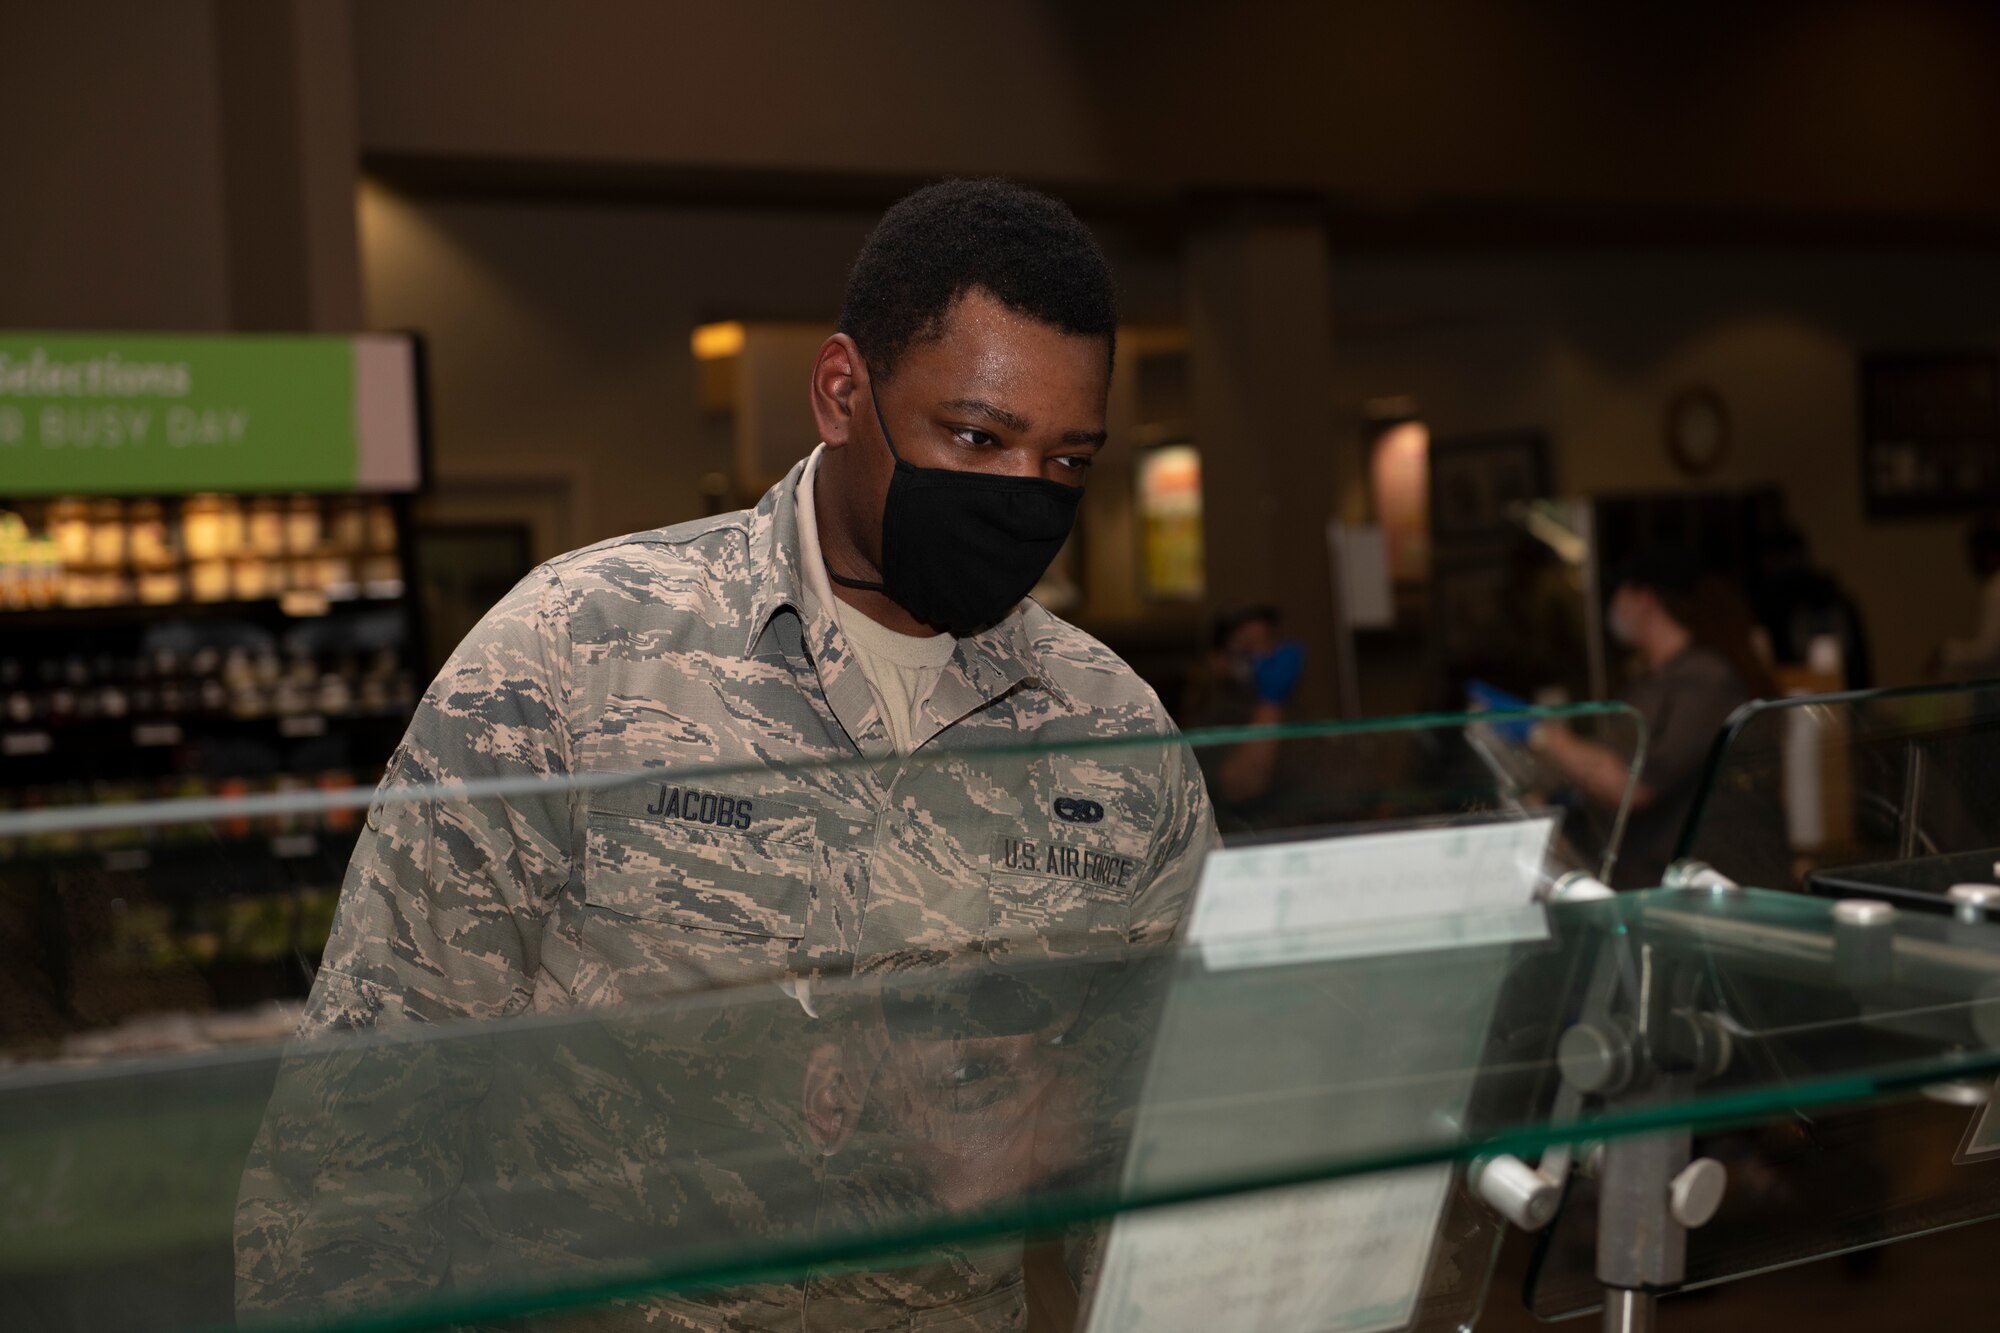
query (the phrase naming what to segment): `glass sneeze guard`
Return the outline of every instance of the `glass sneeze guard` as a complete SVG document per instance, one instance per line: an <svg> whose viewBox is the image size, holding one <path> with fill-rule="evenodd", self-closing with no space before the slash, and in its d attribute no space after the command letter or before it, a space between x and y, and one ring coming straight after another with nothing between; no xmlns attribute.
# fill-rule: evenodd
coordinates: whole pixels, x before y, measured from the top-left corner
<svg viewBox="0 0 2000 1333"><path fill-rule="evenodd" d="M1130 1210L1685 1126L1772 1121L1936 1083L1999 1074L2000 997L1982 994L2000 972L2000 939L1951 940L1949 921L1906 916L1893 929L1887 975L1846 979L1827 905L1790 895L1664 890L1551 908L1544 940L1255 968L1212 969L1195 950L960 963L827 981L807 1008L771 986L696 995L642 1010L338 1039L294 1048L81 1070L23 1069L4 1075L7 1281L51 1310L64 1298L144 1300L136 1326L178 1326L160 1306L198 1285L194 1255L228 1243L230 1204L254 1262L245 1327L410 1328L542 1314L644 1300L786 1309L801 1276L823 1310L870 1304L895 1290L963 1295L1018 1261L1021 1246ZM1732 1030L1738 1059L1697 1090L1551 1121L1564 1022L1607 957L1674 965L1724 1015L1735 989L1782 980L1805 991L1783 1023ZM451 1237L449 1284L434 1271L442 1241L422 1224L442 1162L458 1162L452 1208L466 1236ZM1477 1228L1450 1264L1478 1270L1493 1233ZM1193 1138L1210 1146L1200 1157L1170 1152Z"/></svg>
<svg viewBox="0 0 2000 1333"><path fill-rule="evenodd" d="M1948 896L1953 884L1993 882L2000 849L2000 814L1989 797L2000 767L2000 685L1972 683L1766 700L1744 707L1717 739L1678 851L1742 884L1805 892L1827 901L1862 899L1940 915L1958 910ZM2000 1216L2000 1159L1967 1155L1962 1148L1984 1122L1993 1082L1976 1076L1886 1104L1802 1114L1696 1143L1731 1170L1731 1202L1712 1224L1688 1235L1687 1285L1708 1285ZM1601 1295L1594 1273L1596 1185L1578 1181L1557 1224L1542 1235L1528 1302L1544 1318L1585 1314ZM1740 987L1735 1008L1768 1024L1783 1024L1793 997L1782 984ZM1795 1079L1810 1074L1809 1061L1773 1072Z"/></svg>
<svg viewBox="0 0 2000 1333"><path fill-rule="evenodd" d="M1536 823L1530 890L1609 864L1619 815L1553 800L1524 741L1544 722L1593 731L1627 756L1644 750L1635 714L1611 707L923 753L897 764L743 765L547 781L500 773L429 787L392 779L382 791L0 814L0 875L64 913L68 974L198 1006L223 988L239 951L281 940L316 954L300 905L279 925L254 897L278 839L332 838L334 812L351 811L362 905L417 866L438 898L405 947L407 996L359 955L330 959L302 1043L237 1048L215 1014L181 1034L207 1049L106 1060L101 997L49 996L74 1030L28 1033L0 1081L0 1188L11 1201L0 1267L47 1327L205 1327L243 1320L323 1327L420 1327L646 1300L784 1302L803 1291L822 1309L1006 1310L1017 1299L1022 1237L1070 1233L1128 1208L1439 1162L1537 1138L1559 1003L1603 923L1520 932L1523 902L1498 913L1429 882L1412 902L1444 932L1391 931L1359 949L1338 918L1386 882L1324 882L1291 921L1283 960L1219 965L1156 938L1202 868L1159 853L1167 777L1208 774L1226 851L1253 854ZM1414 1322L1462 1324L1482 1301L1499 1224L1453 1187ZM515 947L527 918L545 922L538 969L504 1024L464 1021L496 993L478 966ZM506 894L561 867L536 827L574 827L581 891L538 917ZM1494 1026L1525 959L1537 959L1533 1021ZM1214 1153L1137 1159L1141 1130L1160 1145L1215 1140ZM1244 754L1275 776L1260 792L1224 768ZM1088 1237L1074 1275L1091 1291Z"/></svg>
<svg viewBox="0 0 2000 1333"><path fill-rule="evenodd" d="M1740 883L1778 889L1800 888L1838 896L1865 887L1911 906L1942 898L1955 876L1990 882L2000 850L2000 807L1987 798L2000 778L2000 682L1869 691L1760 701L1739 711L1714 745L1697 802L1681 835L1678 856L1707 863Z"/></svg>

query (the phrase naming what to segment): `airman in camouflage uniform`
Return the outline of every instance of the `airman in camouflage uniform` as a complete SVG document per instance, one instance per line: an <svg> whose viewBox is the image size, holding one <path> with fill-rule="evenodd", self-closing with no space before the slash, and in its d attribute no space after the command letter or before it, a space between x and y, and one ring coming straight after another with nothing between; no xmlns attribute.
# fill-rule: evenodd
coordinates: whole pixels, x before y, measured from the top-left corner
<svg viewBox="0 0 2000 1333"><path fill-rule="evenodd" d="M303 1024L306 1036L663 1001L689 992L786 977L809 1018L814 974L883 970L971 948L996 961L1075 950L1100 961L1171 935L1215 832L1198 772L1154 695L1105 647L1027 599L988 628L961 637L921 712L911 754L899 754L837 617L801 571L797 493L803 462L752 510L614 540L555 560L531 574L487 615L428 690L367 820ZM494 1046L457 1041L303 1047L278 1091L245 1180L238 1216L238 1291L246 1308L299 1312L490 1279L528 1280L553 1251L510 1242L476 1173L534 1182L560 1212L565 1181L600 1178L619 1123L592 1100L633 1088L630 1043L612 1041L599 1062L567 1050L538 1075L539 1109L498 1125ZM867 1283L845 1280L845 1298L814 1303L811 1283L624 1309L630 1320L694 1328L1016 1328L1021 1321L1018 1249ZM411 789L494 777L547 780L504 797L420 800ZM675 1155L676 1116L648 1119L656 1160ZM749 1206L742 1181L716 1186Z"/></svg>

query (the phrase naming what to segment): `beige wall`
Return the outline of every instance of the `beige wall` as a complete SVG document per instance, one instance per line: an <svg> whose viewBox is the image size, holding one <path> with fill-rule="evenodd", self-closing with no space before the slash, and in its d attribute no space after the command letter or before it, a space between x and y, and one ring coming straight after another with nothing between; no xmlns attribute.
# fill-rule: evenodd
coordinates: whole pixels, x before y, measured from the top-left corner
<svg viewBox="0 0 2000 1333"><path fill-rule="evenodd" d="M702 474L733 469L729 452L700 431L689 332L697 324L719 318L808 316L837 310L842 277L869 219L835 214L804 220L745 214L641 209L418 203L373 188L364 192L361 232L368 320L376 328L415 328L430 340L435 508L440 517L488 517L502 492L534 504L537 554L700 515Z"/></svg>
<svg viewBox="0 0 2000 1333"><path fill-rule="evenodd" d="M1210 220L1190 235L1186 258L1193 428L1204 459L1202 501L1205 572L1209 605L1220 611L1268 602L1278 606L1287 633L1304 641L1309 665L1291 706L1299 716L1331 716L1336 708L1336 624L1325 528L1338 499L1339 463L1328 371L1340 354L1326 300L1329 275L1327 247L1318 219L1294 209L1260 210Z"/></svg>
<svg viewBox="0 0 2000 1333"><path fill-rule="evenodd" d="M834 318L803 324L757 323L748 326L737 370L736 452L738 465L733 469L743 499L760 494L820 439L807 390L820 347L834 330Z"/></svg>
<svg viewBox="0 0 2000 1333"><path fill-rule="evenodd" d="M1642 220L1719 209L1791 216L2000 218L2000 85L1989 74L2000 45L2000 14L1951 0L1698 7L1634 16L1606 6L1425 0L1363 5L1305 4L1292 0L1162 0L1146 6L995 0L976 5L860 0L834 7L765 0L703 5L674 0L356 0L363 148L371 153L684 171L775 172L920 178L948 172L1003 172L1103 193L1159 197L1206 188L1302 189L1330 195L1341 212L1360 218L1493 205L1588 229L1598 209L1646 209Z"/></svg>
<svg viewBox="0 0 2000 1333"><path fill-rule="evenodd" d="M848 267L875 213L586 206L414 199L374 186L362 192L361 237L369 325L422 331L430 347L436 516L467 520L528 515L539 554L702 514L701 476L710 471L735 472L730 448L701 431L688 332L697 324L724 318L830 327L837 316ZM756 361L749 428L765 436L791 422L798 433L791 459L814 445L795 337ZM1117 243L1121 231L1107 226L1125 305L1138 319L1173 311L1175 272L1170 259Z"/></svg>
<svg viewBox="0 0 2000 1333"><path fill-rule="evenodd" d="M1182 321L1182 201L1236 188L1297 190L1318 198L1336 242L1401 235L1485 246L1404 259L1336 250L1328 290L1337 444L1367 396L1416 391L1439 431L1546 424L1571 490L1680 485L1659 449L1659 410L1674 387L1710 382L1731 404L1738 452L1714 485L1785 484L1824 558L1863 596L1886 676L1907 676L1935 637L1962 626L1969 598L1952 523L1867 524L1859 515L1853 358L1865 346L1993 345L1999 281L1991 254L1733 254L1691 249L1671 229L1690 214L1825 236L1870 218L1990 244L2000 220L2000 84L1988 77L2000 16L1967 5L1773 5L1735 16L1726 42L1707 18L1665 18L1639 36L1598 10L1494 5L1313 6L1168 0L1145 10L1004 0L975 8L866 0L836 12L765 0L716 7L629 0L550 6L530 0L150 0L77 0L10 13L6 38L25 57L0 84L11 192L0 214L0 326L206 329L350 324L354 241L343 229L354 155L588 172L602 166L676 175L681 198L785 181L786 199L866 199L821 211L371 196L362 210L367 323L432 335L440 514L530 514L544 552L701 512L700 476L729 467L726 445L700 432L685 333L707 318L827 321L877 198L929 174L1002 171L1070 188L1104 223L1132 320ZM1496 256L1479 229L1490 218L1532 237L1666 235L1677 258ZM1130 515L1095 500L1097 528L1125 552Z"/></svg>
<svg viewBox="0 0 2000 1333"><path fill-rule="evenodd" d="M206 331L228 329L354 329L360 320L353 212L357 162L354 77L345 6L320 0L67 0L63 4L12 5L0 25L9 59L0 86L5 192L0 219L0 327Z"/></svg>
<svg viewBox="0 0 2000 1333"><path fill-rule="evenodd" d="M1969 628L1975 593L1961 553L1964 520L1868 521L1861 511L1857 358L1863 351L1995 346L2000 340L2000 259L1987 255L1859 255L1826 252L1782 255L1732 254L1336 258L1332 283L1337 338L1334 377L1344 440L1356 438L1362 401L1384 394L1413 393L1436 435L1516 427L1546 427L1552 438L1559 489L1574 494L1774 484L1782 488L1819 561L1836 572L1861 601L1883 681L1910 681L1939 637ZM1732 419L1734 451L1720 472L1696 484L1677 473L1664 450L1663 415L1668 397L1689 385L1708 385L1724 397Z"/></svg>
<svg viewBox="0 0 2000 1333"><path fill-rule="evenodd" d="M1285 495L1291 542L1256 524L1255 468L1210 439L1210 490L1227 538L1211 559L1218 600L1241 600L1258 568L1305 569L1310 492L1356 470L1353 424L1363 398L1416 390L1443 432L1527 423L1552 429L1566 485L1610 491L1679 484L1659 450L1659 408L1684 380L1710 381L1732 404L1739 447L1718 485L1784 482L1823 555L1864 597L1885 675L1907 677L1963 598L1952 524L1866 525L1855 493L1853 352L1881 338L1905 346L1992 336L1947 289L1912 305L1899 271L1936 286L1947 270L1889 256L1844 307L1825 304L1854 277L1843 256L1807 254L1795 280L1700 246L1747 234L1820 244L1857 235L1884 247L1955 235L1987 245L2000 221L2000 87L1984 73L2000 47L2000 16L1955 4L1765 6L1732 15L1727 40L1697 14L1660 16L1644 31L1601 9L1416 1L1394 7L1164 1L1135 9L1004 0L974 8L867 0L833 11L768 0L707 7L628 0L550 7L526 0L354 0L362 152L391 179L541 193L564 206L432 201L420 210L483 276L422 296L370 273L371 321L429 326L439 345L439 465L449 505L511 467L525 493L561 471L570 539L695 512L694 479L729 462L692 427L681 337L696 318L828 319L850 249L874 207L912 181L947 173L1005 172L1059 189L1088 211L1146 220L1138 319L1186 321L1194 305L1181 252L1232 191L1310 200L1335 243L1335 266L1290 265L1292 283L1329 289L1331 359L1266 376L1254 294L1209 343L1241 352L1234 375L1255 389L1206 414L1208 433L1259 436L1270 476L1311 478ZM1114 621L1164 615L1105 586L1131 546L1128 473L1100 475L1087 519L1093 604ZM1654 240L1682 256L1650 268L1627 249L1601 261L1492 257L1510 238L1551 246ZM751 199L855 200L857 212L794 217L664 206L663 200ZM654 484L634 487L603 438L630 435L634 422L659 423ZM641 348L644 369L600 368L578 346L591 329ZM1305 428L1319 374L1335 392L1333 466ZM1428 260L1357 257L1340 247L1439 244ZM645 248L673 235L697 242L698 273ZM527 361L574 365L553 387L524 381L511 367ZM1907 569L1939 571L1924 599L1899 586ZM592 194L653 203L618 210L581 202ZM505 383L474 390L470 376L491 364ZM525 290L543 328L517 314ZM732 217L777 247L762 253ZM1282 394L1297 411L1257 411Z"/></svg>
<svg viewBox="0 0 2000 1333"><path fill-rule="evenodd" d="M0 28L11 54L0 89L6 187L0 215L0 328L210 330L226 327L230 314L214 28L207 0L166 0L140 5L80 0L74 3L10 6Z"/></svg>
<svg viewBox="0 0 2000 1333"><path fill-rule="evenodd" d="M1137 22L1129 5L1073 5L1122 175L1214 185L1306 186L1330 192L1341 211L1367 216L1485 204L1534 207L1560 226L1594 222L1590 209L1641 207L1671 216L1721 207L1783 215L1818 209L1878 217L1943 212L1994 218L2000 193L2000 89L1988 72L2000 39L2000 15L1979 6L1922 0L1891 5L1778 1L1755 5L1631 9L1578 3L1466 3L1462 0L1406 0L1393 4L1303 4L1290 0L1164 0Z"/></svg>
<svg viewBox="0 0 2000 1333"><path fill-rule="evenodd" d="M599 0L551 5L535 0L364 0L355 6L358 61L364 72L361 136L367 152L657 164L742 170L937 174L968 170L1089 178L1108 165L1091 129L1090 71L1063 37L1059 6L1012 1L972 6L866 1L841 7L772 0L703 5L676 0Z"/></svg>
<svg viewBox="0 0 2000 1333"><path fill-rule="evenodd" d="M1661 413L1672 392L1694 383L1715 387L1731 409L1734 453L1708 486L1782 485L1816 552L1861 598L1884 679L1910 679L1937 638L1964 629L1973 600L1956 521L1867 522L1860 513L1856 358L1862 350L2000 343L2000 258L1980 255L1743 254L1402 256L1335 254L1327 277L1335 444L1353 477L1362 402L1412 392L1437 434L1537 425L1552 433L1560 488L1576 494L1688 487L1664 454ZM702 512L701 475L735 470L727 445L700 432L687 330L715 318L831 323L849 261L873 215L407 200L376 189L364 197L362 237L371 325L422 329L432 341L439 516L530 518L541 554ZM1115 624L1175 615L1131 596L1130 462L1115 449L1095 479L1086 524L1092 619ZM1178 265L1107 226L1131 317L1165 322L1179 315ZM793 354L757 390L758 420L804 417ZM1211 490L1243 475L1238 459L1210 448ZM1123 373L1113 393L1113 425L1130 424L1132 387Z"/></svg>
<svg viewBox="0 0 2000 1333"><path fill-rule="evenodd" d="M767 0L708 6L670 0L145 0L71 0L10 10L0 116L10 126L0 325L127 328L342 327L357 318L347 199L358 153L381 161L588 181L599 167L638 190L669 177L681 194L877 200L910 181L947 173L1009 173L1067 188L1084 201L1153 206L1220 189L1292 189L1321 199L1341 236L1416 227L1477 243L1492 224L1538 239L1673 234L1680 222L1821 234L1885 219L1906 235L1945 232L1989 242L2000 219L2000 11L1941 0L1890 5L1772 4L1731 13L1725 35L1707 11L1657 15L1644 29L1601 7L1419 1L1388 7L1168 0L1142 8L1004 0L975 6L866 0L834 9Z"/></svg>

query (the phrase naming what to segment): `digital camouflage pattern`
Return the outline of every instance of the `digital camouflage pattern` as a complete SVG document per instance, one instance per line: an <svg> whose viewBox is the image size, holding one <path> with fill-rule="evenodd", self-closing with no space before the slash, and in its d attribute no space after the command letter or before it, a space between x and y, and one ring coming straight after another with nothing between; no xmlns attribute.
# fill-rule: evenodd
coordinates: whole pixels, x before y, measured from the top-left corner
<svg viewBox="0 0 2000 1333"><path fill-rule="evenodd" d="M648 1081L630 1040L549 1050L550 1067L531 1071L484 1040L399 1041L407 1025L650 1004L694 991L774 979L891 971L969 950L1002 967L1069 953L1100 961L1171 935L1215 832L1196 764L1174 739L1105 748L1079 742L1174 735L1161 704L1109 650L1031 602L957 648L926 707L914 754L898 756L836 619L801 576L795 490L803 462L753 510L605 542L538 568L487 615L428 690L367 819L302 1028L307 1039L375 1029L373 1040L309 1041L291 1056L245 1178L238 1214L239 1298L246 1309L300 1313L569 1263L605 1263L575 1227L562 1240L524 1241L567 1211L629 1223L667 1216L681 1245L690 1215L759 1216L778 1229L799 1225L786 1209L845 1208L827 1157L793 1133L756 1179L686 1177L704 1125L743 1135L752 1103L709 1080L703 1098L736 1096L727 1115L657 1104L662 1089L703 1085L699 1077ZM914 1270L621 1307L612 1326L712 1328L1013 1328L1021 1321L1018 1249ZM548 780L505 798L419 800L410 789L490 777ZM678 1205L628 1194L641 1162L676 1176ZM773 1043L749 1036L731 1072L756 1085ZM496 1179L538 1195L536 1206L495 1209ZM793 984L799 1023L814 1022L811 980ZM621 1096L647 1113L612 1115Z"/></svg>

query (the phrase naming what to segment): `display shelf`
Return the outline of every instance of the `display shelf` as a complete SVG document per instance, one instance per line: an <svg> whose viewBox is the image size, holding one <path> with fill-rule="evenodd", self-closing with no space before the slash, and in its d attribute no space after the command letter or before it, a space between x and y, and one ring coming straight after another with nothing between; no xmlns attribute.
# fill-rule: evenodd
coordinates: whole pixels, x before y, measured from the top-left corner
<svg viewBox="0 0 2000 1333"><path fill-rule="evenodd" d="M226 827L236 821L222 820L211 824L190 826L178 836L125 830L104 834L56 836L40 843L16 838L0 845L0 866L34 867L52 870L83 868L114 874L184 875L189 892L208 893L222 887L256 883L268 874L272 865L330 858L343 868L358 833L358 821L343 828L305 827L232 831ZM161 882L153 879L145 887L157 891Z"/></svg>
<svg viewBox="0 0 2000 1333"><path fill-rule="evenodd" d="M214 713L72 718L54 721L44 726L0 726L0 756L22 758L76 750L91 754L126 753L133 750L168 749L206 738L228 735L263 737L286 741L315 739L353 727L378 724L407 725L409 704L368 709L322 710L248 716Z"/></svg>
<svg viewBox="0 0 2000 1333"><path fill-rule="evenodd" d="M19 633L52 632L90 628L121 627L130 623L135 615L165 619L247 619L288 622L312 618L315 613L287 610L284 595L248 599L184 600L160 603L133 602L109 605L0 608L0 630ZM404 589L378 588L373 592L360 588L348 595L321 594L330 608L344 608L360 605L401 603L408 595Z"/></svg>

